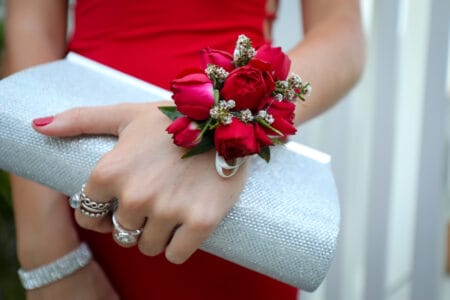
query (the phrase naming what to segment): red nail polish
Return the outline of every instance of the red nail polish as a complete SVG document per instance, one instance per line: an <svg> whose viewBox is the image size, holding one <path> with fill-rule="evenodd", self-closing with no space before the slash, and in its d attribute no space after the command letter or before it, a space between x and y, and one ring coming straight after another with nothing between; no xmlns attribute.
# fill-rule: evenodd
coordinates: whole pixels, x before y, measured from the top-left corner
<svg viewBox="0 0 450 300"><path fill-rule="evenodd" d="M54 117L53 116L49 116L47 117L39 118L35 119L32 121L34 125L34 126L38 127L42 127L47 125L51 123L54 119Z"/></svg>

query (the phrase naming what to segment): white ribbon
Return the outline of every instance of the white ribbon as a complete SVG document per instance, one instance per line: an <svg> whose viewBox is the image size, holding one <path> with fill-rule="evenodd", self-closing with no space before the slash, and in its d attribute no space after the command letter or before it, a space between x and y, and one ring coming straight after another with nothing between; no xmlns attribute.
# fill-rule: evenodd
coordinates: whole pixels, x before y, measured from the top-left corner
<svg viewBox="0 0 450 300"><path fill-rule="evenodd" d="M224 178L228 178L234 176L238 170L241 165L245 162L247 158L246 157L242 158L237 158L235 159L233 164L231 165L221 156L216 152L215 164L218 175ZM227 173L226 175L224 171L229 171L228 175Z"/></svg>

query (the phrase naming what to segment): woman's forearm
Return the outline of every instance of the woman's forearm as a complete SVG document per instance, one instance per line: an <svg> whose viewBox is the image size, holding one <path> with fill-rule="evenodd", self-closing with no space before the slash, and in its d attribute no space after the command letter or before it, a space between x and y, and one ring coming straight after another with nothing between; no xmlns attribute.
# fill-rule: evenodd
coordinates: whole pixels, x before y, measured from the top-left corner
<svg viewBox="0 0 450 300"><path fill-rule="evenodd" d="M313 0L303 1L303 18L305 34L304 39L288 53L292 61L291 71L300 74L303 79L311 83L313 90L311 95L305 102L298 104L296 114L296 125L305 122L329 108L357 82L362 72L365 56L365 47L358 0L337 0L333 1Z"/></svg>
<svg viewBox="0 0 450 300"><path fill-rule="evenodd" d="M68 5L66 0L36 0L32 1L24 0L6 0L5 23L5 49L4 58L2 64L2 75L5 76L34 65L58 59L63 57L66 51L67 11Z"/></svg>
<svg viewBox="0 0 450 300"><path fill-rule="evenodd" d="M12 192L14 202L18 250L18 256L23 268L33 268L57 259L77 247L79 242L65 197L56 192L32 182L15 176L11 176ZM6 46L2 72L4 76L34 65L62 58L66 50L66 29L67 7L66 1L56 0L37 0L33 1L19 0L12 0L6 2L6 17L5 22Z"/></svg>

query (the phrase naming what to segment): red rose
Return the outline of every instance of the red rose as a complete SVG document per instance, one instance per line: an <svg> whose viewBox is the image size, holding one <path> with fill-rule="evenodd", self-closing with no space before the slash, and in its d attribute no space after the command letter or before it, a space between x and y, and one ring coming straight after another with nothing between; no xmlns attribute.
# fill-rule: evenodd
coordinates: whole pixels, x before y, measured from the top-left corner
<svg viewBox="0 0 450 300"><path fill-rule="evenodd" d="M249 65L247 65L233 70L229 75L225 81L221 91L222 98L226 100L234 99L236 104L235 110L243 110L245 109L256 110L262 100L272 92L274 88L274 82L270 75L266 72L264 72L259 69Z"/></svg>
<svg viewBox="0 0 450 300"><path fill-rule="evenodd" d="M174 100L178 111L187 116L195 120L205 120L209 118L209 110L214 104L214 99L213 84L206 74L202 72L192 73L176 79L171 82L171 90L174 92L172 97Z"/></svg>
<svg viewBox="0 0 450 300"><path fill-rule="evenodd" d="M261 126L260 124L256 123L255 126L255 137L260 147L270 146L274 144L273 143L271 139L267 136L267 134Z"/></svg>
<svg viewBox="0 0 450 300"><path fill-rule="evenodd" d="M233 63L233 57L230 53L223 51L209 48L205 48L200 51L201 63L201 67L204 69L210 64L216 65L221 67L225 69L225 70L229 72L233 70L235 67Z"/></svg>
<svg viewBox="0 0 450 300"><path fill-rule="evenodd" d="M193 147L198 144L199 140L197 140L201 132L201 131L198 127L197 123L192 120L188 117L179 117L172 122L167 128L166 130L169 134L173 134L173 139L175 144L182 147L189 148Z"/></svg>
<svg viewBox="0 0 450 300"><path fill-rule="evenodd" d="M272 115L275 121L270 125L274 128L278 130L285 135L291 135L295 134L297 130L293 122L295 114L294 115L295 109L295 104L291 102L274 100L267 110L267 113ZM269 129L266 130L271 134L276 134Z"/></svg>
<svg viewBox="0 0 450 300"><path fill-rule="evenodd" d="M290 67L291 62L288 56L284 53L282 51L280 47L272 47L266 43L258 49L256 54L254 58L261 60L270 64L271 65L271 69L270 73L275 80L284 80L287 78Z"/></svg>
<svg viewBox="0 0 450 300"><path fill-rule="evenodd" d="M250 123L245 123L234 117L231 124L219 126L215 131L214 138L214 142L217 152L227 160L231 160L239 157L243 157L252 154L259 153L260 149L255 138L255 134L254 125Z"/></svg>

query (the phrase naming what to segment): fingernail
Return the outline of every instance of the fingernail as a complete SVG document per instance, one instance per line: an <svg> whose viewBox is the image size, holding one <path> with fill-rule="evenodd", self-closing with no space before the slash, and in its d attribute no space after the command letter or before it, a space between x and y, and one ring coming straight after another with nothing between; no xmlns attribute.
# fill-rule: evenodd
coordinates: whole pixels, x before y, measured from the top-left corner
<svg viewBox="0 0 450 300"><path fill-rule="evenodd" d="M47 117L39 118L35 119L32 121L34 125L34 126L38 127L42 127L47 125L51 123L54 119L54 117L53 116L49 116Z"/></svg>

